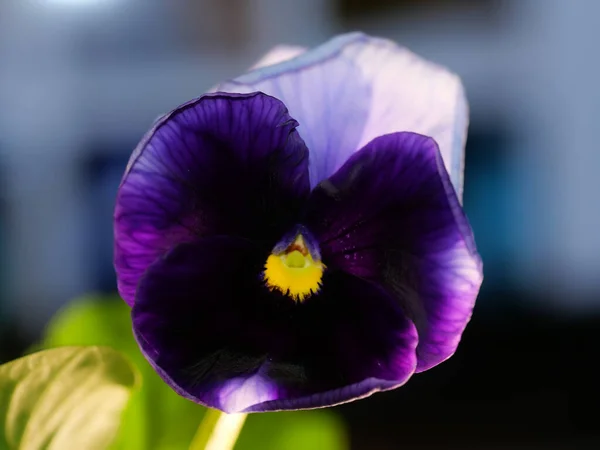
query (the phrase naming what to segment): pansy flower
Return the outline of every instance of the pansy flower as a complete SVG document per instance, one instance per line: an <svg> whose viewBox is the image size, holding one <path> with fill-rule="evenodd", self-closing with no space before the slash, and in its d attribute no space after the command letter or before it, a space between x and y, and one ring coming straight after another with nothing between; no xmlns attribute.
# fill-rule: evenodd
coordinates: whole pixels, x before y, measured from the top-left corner
<svg viewBox="0 0 600 450"><path fill-rule="evenodd" d="M482 279L482 265L476 250L472 232L460 202L468 107L459 78L449 72L388 41L356 33L340 36L311 51L287 47L275 49L251 71L178 108L158 120L135 149L119 189L115 213L115 263L120 294L132 308L133 331L143 353L162 378L179 394L196 402L228 412L248 412L312 408L338 404L403 385L414 373L429 369L453 355L471 314Z"/></svg>

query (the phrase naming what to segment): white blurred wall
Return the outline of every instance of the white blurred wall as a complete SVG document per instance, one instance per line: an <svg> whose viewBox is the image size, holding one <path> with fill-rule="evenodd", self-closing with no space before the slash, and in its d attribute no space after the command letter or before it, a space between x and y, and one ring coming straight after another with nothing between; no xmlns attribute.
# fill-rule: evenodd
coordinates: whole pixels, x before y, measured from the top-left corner
<svg viewBox="0 0 600 450"><path fill-rule="evenodd" d="M203 92L218 80L239 73L270 46L281 42L314 45L340 30L330 1L251 0L246 8L249 37L239 48L222 47L212 34L210 46L200 50L177 39L178 24L166 1L140 0L0 0L0 161L7 169L9 297L21 323L35 332L64 301L89 289L90 282L89 266L86 262L84 222L78 219L86 205L80 191L79 165L89 140L100 139L109 142L130 137L133 129L141 134L158 114ZM598 200L600 157L596 136L600 115L600 63L594 43L600 41L600 2L593 0L523 0L508 2L495 26L483 26L475 16L450 14L437 21L391 14L357 22L355 28L396 39L421 54L447 65L464 77L473 110L480 122L502 120L507 122L517 137L518 155L511 163L523 200L514 210L514 265L510 269L525 288L562 294L568 307L578 298L591 298L567 294L600 289L600 205ZM202 2L201 15L210 18L217 2ZM201 28L194 36L202 39Z"/></svg>
<svg viewBox="0 0 600 450"><path fill-rule="evenodd" d="M498 122L512 134L513 156L509 162L518 199L513 203L510 251L514 259L506 269L524 290L536 290L547 303L539 306L553 306L572 312L587 312L589 308L600 309L600 143L596 140L600 129L600 55L597 48L600 38L600 2L596 0L515 0L506 2L497 9L497 21L488 22L474 14L448 14L438 22L416 21L404 22L401 16L375 18L367 28L404 43L416 51L455 70L463 77L472 108L472 119L480 124Z"/></svg>
<svg viewBox="0 0 600 450"><path fill-rule="evenodd" d="M329 4L318 0L282 3L277 0L255 0L247 9L247 28L250 35L237 50L214 40L201 52L177 38L177 24L171 6L182 7L182 1L164 2L148 0L1 0L0 6L0 163L4 166L7 179L7 237L8 285L5 291L20 324L35 333L64 301L88 291L91 281L90 265L86 260L85 200L81 192L81 165L91 142L114 142L142 134L158 115L200 94L222 79L236 75L250 66L259 55L288 33L289 41L314 46L332 33L325 28L331 22ZM219 3L212 1L200 8L199 24L209 22ZM278 17L288 17L287 23L278 21ZM215 38L213 29L205 38ZM204 38L201 30L193 36Z"/></svg>

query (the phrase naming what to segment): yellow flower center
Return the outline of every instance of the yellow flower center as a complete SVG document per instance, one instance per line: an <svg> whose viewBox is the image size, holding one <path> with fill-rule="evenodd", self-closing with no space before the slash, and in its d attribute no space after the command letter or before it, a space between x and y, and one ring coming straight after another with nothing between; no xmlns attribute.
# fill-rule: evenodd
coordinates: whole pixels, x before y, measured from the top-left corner
<svg viewBox="0 0 600 450"><path fill-rule="evenodd" d="M298 235L292 244L283 252L276 254L271 254L267 259L265 266L264 277L267 287L271 290L277 290L290 297L297 302L301 302L312 295L318 292L321 286L321 280L325 266L320 260L314 260L305 243L302 235Z"/></svg>

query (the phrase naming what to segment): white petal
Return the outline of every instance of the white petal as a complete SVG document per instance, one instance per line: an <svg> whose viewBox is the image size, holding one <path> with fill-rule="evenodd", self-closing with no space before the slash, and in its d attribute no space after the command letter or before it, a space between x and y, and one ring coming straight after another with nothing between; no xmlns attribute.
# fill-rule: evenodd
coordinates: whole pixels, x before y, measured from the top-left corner
<svg viewBox="0 0 600 450"><path fill-rule="evenodd" d="M400 131L411 131L433 137L437 141L443 155L445 166L460 197L462 193L465 142L468 123L468 106L460 79L446 69L423 59L388 40L369 37L359 32L339 36L320 46L286 61L254 70L219 86L218 90L228 92L246 92L261 91L278 98L286 104L291 114L300 124L299 131L311 152L311 185L316 184L336 171L351 154L377 136Z"/></svg>
<svg viewBox="0 0 600 450"><path fill-rule="evenodd" d="M282 62L287 61L298 56L306 51L307 49L303 47L299 46L279 45L272 49L266 54L256 63L250 68L253 70L273 65L278 64Z"/></svg>

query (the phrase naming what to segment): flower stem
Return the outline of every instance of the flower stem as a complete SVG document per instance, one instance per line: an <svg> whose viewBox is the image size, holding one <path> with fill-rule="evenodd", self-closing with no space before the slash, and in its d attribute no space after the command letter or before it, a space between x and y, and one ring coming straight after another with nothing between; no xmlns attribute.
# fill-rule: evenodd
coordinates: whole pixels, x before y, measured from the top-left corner
<svg viewBox="0 0 600 450"><path fill-rule="evenodd" d="M204 417L190 445L189 450L232 450L234 447L240 432L244 424L247 414L242 413L234 414L227 414L215 409L207 409Z"/></svg>

